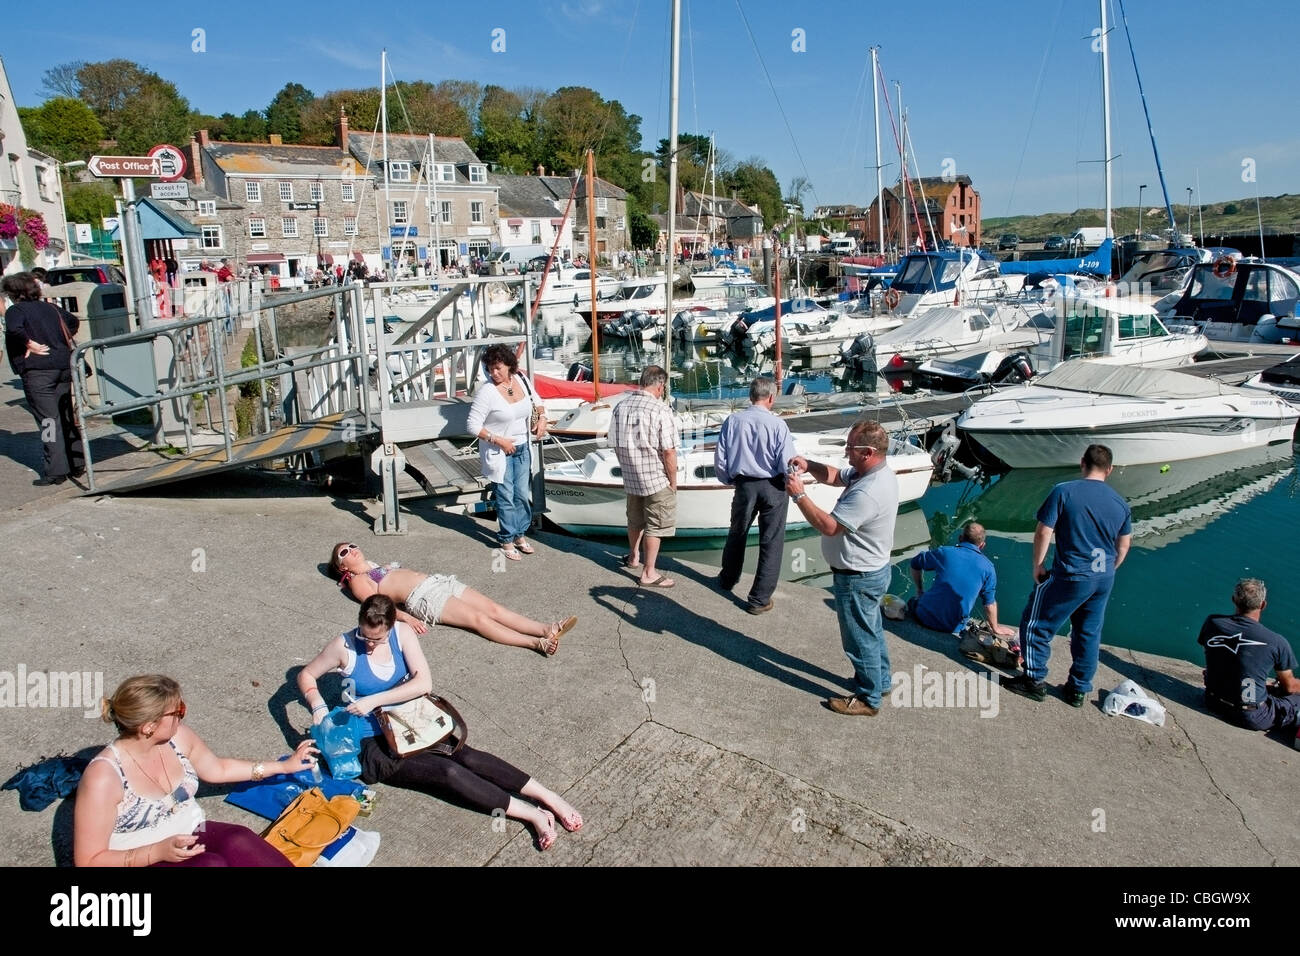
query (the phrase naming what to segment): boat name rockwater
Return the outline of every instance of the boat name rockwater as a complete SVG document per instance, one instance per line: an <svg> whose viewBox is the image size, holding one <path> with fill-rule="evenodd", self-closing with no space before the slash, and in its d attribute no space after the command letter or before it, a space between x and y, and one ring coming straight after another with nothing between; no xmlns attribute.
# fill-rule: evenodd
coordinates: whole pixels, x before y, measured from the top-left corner
<svg viewBox="0 0 1300 956"><path fill-rule="evenodd" d="M1153 409L1151 410L1144 410L1123 412L1120 417L1127 419L1131 418L1154 417L1157 415L1157 411Z"/></svg>

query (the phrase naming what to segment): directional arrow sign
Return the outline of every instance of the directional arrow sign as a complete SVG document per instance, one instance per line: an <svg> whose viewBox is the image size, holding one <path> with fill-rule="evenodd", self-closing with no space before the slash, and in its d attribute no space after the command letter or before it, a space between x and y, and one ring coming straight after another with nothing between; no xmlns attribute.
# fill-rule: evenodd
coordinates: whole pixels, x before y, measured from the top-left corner
<svg viewBox="0 0 1300 956"><path fill-rule="evenodd" d="M106 178L161 178L164 174L161 161L157 157L141 156L92 156L87 165L90 172L97 177Z"/></svg>

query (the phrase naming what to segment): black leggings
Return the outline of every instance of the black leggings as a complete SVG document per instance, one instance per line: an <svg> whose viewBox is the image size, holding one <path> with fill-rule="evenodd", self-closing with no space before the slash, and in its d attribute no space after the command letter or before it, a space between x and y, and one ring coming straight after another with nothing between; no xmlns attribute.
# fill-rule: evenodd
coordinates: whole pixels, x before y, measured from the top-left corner
<svg viewBox="0 0 1300 956"><path fill-rule="evenodd" d="M362 779L369 784L379 782L440 797L451 795L468 805L485 813L497 810L506 811L512 793L519 793L529 780L529 775L493 755L464 746L452 757L426 751L401 759L390 757L379 737L364 739L360 759L363 770Z"/></svg>

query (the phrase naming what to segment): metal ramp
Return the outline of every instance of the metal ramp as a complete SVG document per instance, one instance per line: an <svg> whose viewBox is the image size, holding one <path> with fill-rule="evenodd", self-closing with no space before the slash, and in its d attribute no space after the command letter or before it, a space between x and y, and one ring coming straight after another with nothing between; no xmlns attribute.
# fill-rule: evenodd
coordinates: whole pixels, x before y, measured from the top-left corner
<svg viewBox="0 0 1300 956"><path fill-rule="evenodd" d="M285 457L321 451L332 446L341 446L377 433L376 429L359 428L355 413L339 413L315 421L281 427L267 434L232 441L229 452L223 445L197 451L149 466L134 468L124 474L102 466L94 493L117 493L137 490L216 473Z"/></svg>

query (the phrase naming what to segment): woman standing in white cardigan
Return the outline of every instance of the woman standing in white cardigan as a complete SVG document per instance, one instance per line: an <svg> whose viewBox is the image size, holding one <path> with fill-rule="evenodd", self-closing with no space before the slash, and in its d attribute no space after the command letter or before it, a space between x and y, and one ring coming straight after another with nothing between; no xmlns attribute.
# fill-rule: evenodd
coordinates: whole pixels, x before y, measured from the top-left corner
<svg viewBox="0 0 1300 956"><path fill-rule="evenodd" d="M524 536L532 521L531 500L531 460L529 434L533 408L543 408L531 384L520 374L514 348L493 344L484 351L482 362L489 377L476 391L468 419L468 429L478 437L482 476L493 483L499 522L497 539L506 558L517 561L523 555L535 552ZM545 436L547 420L543 409L532 434L539 439Z"/></svg>

